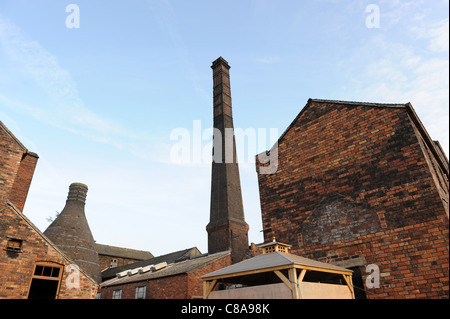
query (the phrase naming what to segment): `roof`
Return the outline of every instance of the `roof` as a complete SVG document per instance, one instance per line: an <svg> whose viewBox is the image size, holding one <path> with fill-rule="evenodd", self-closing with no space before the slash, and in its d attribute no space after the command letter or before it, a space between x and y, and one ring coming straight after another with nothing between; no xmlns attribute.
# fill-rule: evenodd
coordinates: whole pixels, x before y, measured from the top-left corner
<svg viewBox="0 0 450 319"><path fill-rule="evenodd" d="M116 277L99 284L104 287L123 284L140 281L149 280L165 277L181 274L190 273L209 264L225 257L229 255L231 251L224 251L218 253L212 254L208 254L191 257L191 259L181 261L170 264L163 268L155 271L150 271L142 273L137 273L133 275L124 276L120 278Z"/></svg>
<svg viewBox="0 0 450 319"><path fill-rule="evenodd" d="M117 273L127 270L139 267L143 267L157 264L164 262L171 264L184 259L198 255L201 255L201 252L195 247L190 248L151 258L133 263L128 264L124 265L118 267L108 268L102 271L102 277L104 280L110 278L115 277Z"/></svg>
<svg viewBox="0 0 450 319"><path fill-rule="evenodd" d="M288 253L275 252L268 254L263 254L243 261L210 273L201 277L202 279L206 280L223 277L230 277L236 275L243 275L247 273L252 273L256 270L260 270L259 272L288 268L294 267L299 268L313 268L319 271L345 273L351 273L352 271L348 269L330 264L317 261L296 255Z"/></svg>
<svg viewBox="0 0 450 319"><path fill-rule="evenodd" d="M154 257L149 251L145 251L119 247L115 246L106 245L95 243L94 245L99 255L103 255L119 257L126 258L130 259L143 260L149 259Z"/></svg>

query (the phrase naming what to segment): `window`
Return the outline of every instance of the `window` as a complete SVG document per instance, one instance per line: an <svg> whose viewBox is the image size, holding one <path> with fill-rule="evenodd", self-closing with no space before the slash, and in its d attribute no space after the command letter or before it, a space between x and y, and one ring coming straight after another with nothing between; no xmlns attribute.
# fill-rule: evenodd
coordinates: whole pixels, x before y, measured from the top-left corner
<svg viewBox="0 0 450 319"><path fill-rule="evenodd" d="M110 267L117 267L118 264L117 259L112 259L111 262Z"/></svg>
<svg viewBox="0 0 450 319"><path fill-rule="evenodd" d="M61 267L55 267L44 265L36 265L34 273L34 277L40 276L38 277L46 277L59 278L60 268ZM43 279L47 279L49 278L45 278Z"/></svg>
<svg viewBox="0 0 450 319"><path fill-rule="evenodd" d="M96 297L96 299L101 299L101 292L97 292Z"/></svg>
<svg viewBox="0 0 450 319"><path fill-rule="evenodd" d="M28 299L55 299L58 291L62 275L62 266L57 264L49 263L39 263L35 265L30 286L28 295Z"/></svg>
<svg viewBox="0 0 450 319"><path fill-rule="evenodd" d="M23 240L11 238L9 240L8 238L6 250L10 251L21 252L22 250L22 248Z"/></svg>
<svg viewBox="0 0 450 319"><path fill-rule="evenodd" d="M112 299L121 299L122 297L122 291L121 289L119 290L114 290L113 293Z"/></svg>
<svg viewBox="0 0 450 319"><path fill-rule="evenodd" d="M143 287L136 287L136 294L135 298L138 299L145 299L146 295L146 286L141 286Z"/></svg>

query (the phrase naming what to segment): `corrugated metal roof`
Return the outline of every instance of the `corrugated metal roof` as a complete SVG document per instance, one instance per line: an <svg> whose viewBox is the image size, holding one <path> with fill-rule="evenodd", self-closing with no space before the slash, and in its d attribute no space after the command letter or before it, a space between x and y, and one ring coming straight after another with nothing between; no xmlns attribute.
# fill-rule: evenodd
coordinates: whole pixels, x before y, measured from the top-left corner
<svg viewBox="0 0 450 319"><path fill-rule="evenodd" d="M202 279L206 279L219 276L224 276L246 272L254 270L261 270L286 266L287 269L290 265L296 266L315 267L325 271L330 270L344 272L351 272L351 270L330 264L317 261L288 253L275 252L268 254L263 254L243 261L222 269L213 272L201 277Z"/></svg>

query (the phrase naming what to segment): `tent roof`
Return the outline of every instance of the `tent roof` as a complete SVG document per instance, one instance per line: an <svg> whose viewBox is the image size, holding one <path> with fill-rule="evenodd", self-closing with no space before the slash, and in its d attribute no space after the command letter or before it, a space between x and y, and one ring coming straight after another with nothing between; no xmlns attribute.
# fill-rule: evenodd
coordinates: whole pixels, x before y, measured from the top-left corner
<svg viewBox="0 0 450 319"><path fill-rule="evenodd" d="M325 272L350 274L352 271L348 269L330 264L317 261L288 253L275 252L268 254L263 254L210 273L201 277L204 280L210 280L218 278L222 278L248 274L290 268L301 268Z"/></svg>

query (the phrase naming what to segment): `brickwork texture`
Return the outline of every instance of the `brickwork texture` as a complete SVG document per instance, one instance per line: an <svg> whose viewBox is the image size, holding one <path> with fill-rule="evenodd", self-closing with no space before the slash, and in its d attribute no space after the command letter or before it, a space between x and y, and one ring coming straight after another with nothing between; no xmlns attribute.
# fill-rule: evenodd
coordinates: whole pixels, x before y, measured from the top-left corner
<svg viewBox="0 0 450 319"><path fill-rule="evenodd" d="M275 174L258 174L264 236L265 240L270 241L274 235L278 241L292 245L292 253L322 261L359 266L363 276L367 298L448 298L449 261L448 256L448 161L429 137L417 117L411 105L383 105L363 103L315 100L309 100L305 107L278 141L278 168ZM369 274L365 268L371 264L378 265L380 274L380 288L367 287L365 280ZM257 161L256 165L258 172L263 164Z"/></svg>

